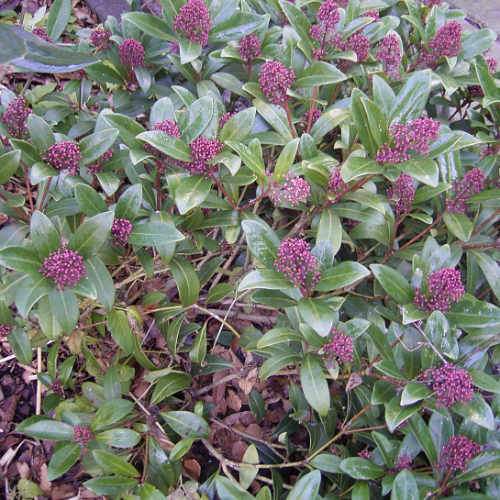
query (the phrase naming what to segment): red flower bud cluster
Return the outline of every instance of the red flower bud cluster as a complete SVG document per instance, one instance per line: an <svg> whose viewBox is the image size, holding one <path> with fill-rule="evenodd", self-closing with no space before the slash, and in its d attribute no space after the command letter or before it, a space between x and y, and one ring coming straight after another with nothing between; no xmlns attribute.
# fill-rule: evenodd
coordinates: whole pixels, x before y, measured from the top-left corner
<svg viewBox="0 0 500 500"><path fill-rule="evenodd" d="M261 52L261 42L258 36L254 34L250 34L245 36L240 40L239 45L239 53L242 60L247 64L251 63L254 59L260 56Z"/></svg>
<svg viewBox="0 0 500 500"><path fill-rule="evenodd" d="M412 153L423 155L428 154L430 143L437 139L440 125L439 122L431 118L422 117L411 121L406 124L398 123L394 124L390 127L390 131L393 145L385 144L381 146L376 156L376 161L380 163L384 163L397 164L409 160Z"/></svg>
<svg viewBox="0 0 500 500"><path fill-rule="evenodd" d="M12 330L12 325L3 323L2 323L0 325L0 339L2 339L8 336Z"/></svg>
<svg viewBox="0 0 500 500"><path fill-rule="evenodd" d="M51 279L61 289L75 286L86 274L86 268L82 257L79 253L64 246L53 252L44 260L40 269L40 273L47 278Z"/></svg>
<svg viewBox="0 0 500 500"><path fill-rule="evenodd" d="M119 45L119 52L120 62L125 66L131 69L144 66L144 61L145 51L144 47L141 42L134 39L126 39Z"/></svg>
<svg viewBox="0 0 500 500"><path fill-rule="evenodd" d="M235 113L233 112L225 112L219 119L219 128L223 128L226 123L231 119L231 117L235 115Z"/></svg>
<svg viewBox="0 0 500 500"><path fill-rule="evenodd" d="M270 102L277 105L284 105L287 100L287 92L295 80L295 74L293 70L288 68L282 63L278 61L266 61L261 68L259 78L259 84L262 91Z"/></svg>
<svg viewBox="0 0 500 500"><path fill-rule="evenodd" d="M471 196L480 192L484 189L486 181L486 176L480 168L476 167L466 173L462 179L454 182L453 187L454 196L446 201L446 211L453 213L465 213L467 208L467 202Z"/></svg>
<svg viewBox="0 0 500 500"><path fill-rule="evenodd" d="M413 179L410 175L402 173L387 191L388 198L395 202L396 214L398 217L411 211L416 189Z"/></svg>
<svg viewBox="0 0 500 500"><path fill-rule="evenodd" d="M340 363L347 363L353 361L353 341L351 337L334 328L332 331L333 336L330 342L322 347L323 351L328 358L333 359Z"/></svg>
<svg viewBox="0 0 500 500"><path fill-rule="evenodd" d="M44 28L40 27L36 27L32 29L32 34L43 40L47 42L52 43L53 41L48 35L47 31Z"/></svg>
<svg viewBox="0 0 500 500"><path fill-rule="evenodd" d="M111 230L111 233L115 241L120 245L125 246L128 242L129 236L132 231L133 227L132 223L128 219L120 218L116 218L113 222Z"/></svg>
<svg viewBox="0 0 500 500"><path fill-rule="evenodd" d="M384 37L378 46L378 50L376 56L379 61L383 63L384 69L388 76L394 79L400 79L400 66L402 58L402 52L398 36L394 33L390 33Z"/></svg>
<svg viewBox="0 0 500 500"><path fill-rule="evenodd" d="M194 174L208 175L212 172L213 167L210 163L222 150L224 146L221 142L216 139L212 139L200 136L190 143L191 156L193 160L191 163L187 163L183 165L189 171Z"/></svg>
<svg viewBox="0 0 500 500"><path fill-rule="evenodd" d="M453 472L465 470L468 462L478 455L481 451L481 446L477 443L464 436L452 436L443 447L440 454L439 461L439 466L441 470Z"/></svg>
<svg viewBox="0 0 500 500"><path fill-rule="evenodd" d="M282 241L279 247L277 257L274 264L276 269L287 277L296 287L300 288L303 293L307 294L314 289L320 278L319 263L315 256L311 252L309 243L302 239L298 238L289 238Z"/></svg>
<svg viewBox="0 0 500 500"><path fill-rule="evenodd" d="M91 31L89 39L90 43L98 50L102 50L108 48L109 40L112 34L109 30L106 29L102 26L98 26Z"/></svg>
<svg viewBox="0 0 500 500"><path fill-rule="evenodd" d="M9 134L17 138L21 138L27 134L27 119L32 112L32 110L28 107L23 97L16 97L9 102L2 116L2 121L6 126Z"/></svg>
<svg viewBox="0 0 500 500"><path fill-rule="evenodd" d="M448 363L440 367L428 369L420 376L420 380L425 383L428 387L434 391L438 406L449 408L456 403L462 403L470 401L473 397L474 391L472 380L468 372L465 370Z"/></svg>
<svg viewBox="0 0 500 500"><path fill-rule="evenodd" d="M328 186L328 191L333 194L337 195L343 192L347 187L347 185L342 178L340 168L336 167L331 170Z"/></svg>
<svg viewBox="0 0 500 500"><path fill-rule="evenodd" d="M74 434L74 441L82 447L86 447L89 443L94 437L92 430L88 426L84 425L75 425L74 430L73 428Z"/></svg>
<svg viewBox="0 0 500 500"><path fill-rule="evenodd" d="M445 268L432 272L427 279L427 293L423 293L420 289L416 288L414 299L414 304L421 310L430 312L438 310L442 312L447 312L453 303L457 302L461 299L465 292L461 279L460 271L452 268Z"/></svg>
<svg viewBox="0 0 500 500"><path fill-rule="evenodd" d="M454 57L458 55L461 49L462 25L457 21L449 21L439 28L435 36L429 41L428 46L421 54L419 58L419 65L434 68L438 63L440 58L445 57Z"/></svg>
<svg viewBox="0 0 500 500"><path fill-rule="evenodd" d="M311 187L309 183L304 179L298 176L288 175L285 179L283 184L277 186L271 191L270 198L276 204L284 202L294 206L306 201L310 195Z"/></svg>
<svg viewBox="0 0 500 500"><path fill-rule="evenodd" d="M181 7L174 21L174 29L183 35L190 41L205 47L208 43L208 38L211 27L211 23L210 14L208 8L203 0L188 0L186 4Z"/></svg>
<svg viewBox="0 0 500 500"><path fill-rule="evenodd" d="M81 153L78 144L72 141L61 141L50 146L43 157L51 166L60 171L67 171L70 175L75 176L78 174L81 157Z"/></svg>

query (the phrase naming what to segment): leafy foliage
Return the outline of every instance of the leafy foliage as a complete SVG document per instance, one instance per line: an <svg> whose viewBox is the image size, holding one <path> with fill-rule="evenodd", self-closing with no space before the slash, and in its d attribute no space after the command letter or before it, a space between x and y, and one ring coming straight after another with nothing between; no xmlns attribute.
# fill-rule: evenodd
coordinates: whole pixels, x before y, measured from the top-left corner
<svg viewBox="0 0 500 500"><path fill-rule="evenodd" d="M500 95L496 69L487 52L495 38L488 29L463 34L457 22L465 15L444 2L411 0L290 1L162 1L162 14L133 11L94 29L71 30L71 2L58 0L23 26L0 25L1 60L20 72L65 74L64 83L0 89L0 211L4 216L0 233L0 334L21 365L29 365L37 348L45 360L38 379L43 388L42 413L20 422L16 431L32 438L56 442L46 473L53 482L79 468L85 489L107 497L158 499L178 495L227 499L380 498L497 497L499 459L497 430L500 348L498 190ZM32 28L45 21L49 42Z"/></svg>

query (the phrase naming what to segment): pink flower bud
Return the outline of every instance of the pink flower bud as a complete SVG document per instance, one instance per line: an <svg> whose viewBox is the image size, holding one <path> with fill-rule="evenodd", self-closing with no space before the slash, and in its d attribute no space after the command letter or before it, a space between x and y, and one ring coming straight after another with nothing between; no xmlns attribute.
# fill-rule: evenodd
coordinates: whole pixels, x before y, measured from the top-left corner
<svg viewBox="0 0 500 500"><path fill-rule="evenodd" d="M247 64L252 62L256 58L260 56L261 52L261 42L258 36L254 34L250 34L245 36L240 40L239 45L239 53L242 60Z"/></svg>
<svg viewBox="0 0 500 500"><path fill-rule="evenodd" d="M349 363L353 361L353 341L351 337L334 328L332 330L332 337L330 342L322 347L323 351L328 358L333 359L340 363Z"/></svg>
<svg viewBox="0 0 500 500"><path fill-rule="evenodd" d="M75 176L78 174L81 155L79 145L72 141L61 141L50 146L43 157L51 166L60 171L67 171L70 175Z"/></svg>
<svg viewBox="0 0 500 500"><path fill-rule="evenodd" d="M452 268L445 268L432 272L427 279L427 293L423 293L420 289L416 289L414 300L415 305L421 310L430 312L438 310L444 312L448 311L452 304L457 302L461 299L465 292L461 279L460 271Z"/></svg>
<svg viewBox="0 0 500 500"><path fill-rule="evenodd" d="M23 97L18 97L11 100L8 104L2 117L2 121L6 126L9 134L17 138L21 138L27 134L27 119L32 112L32 111L27 105Z"/></svg>
<svg viewBox="0 0 500 500"><path fill-rule="evenodd" d="M287 100L287 92L295 80L295 74L293 70L288 68L278 61L267 61L261 67L259 79L259 84L262 91L270 102L277 105L284 105Z"/></svg>
<svg viewBox="0 0 500 500"><path fill-rule="evenodd" d="M108 48L109 40L112 34L109 30L107 30L102 26L98 26L91 31L89 39L90 43L98 50L102 50Z"/></svg>
<svg viewBox="0 0 500 500"><path fill-rule="evenodd" d="M82 257L79 253L64 246L53 252L44 260L40 269L40 273L44 276L54 281L58 288L62 289L68 287L74 287L86 274L86 268Z"/></svg>
<svg viewBox="0 0 500 500"><path fill-rule="evenodd" d="M439 461L439 468L446 471L464 471L469 461L471 460L481 452L481 446L477 443L464 436L452 436L443 447L440 454Z"/></svg>
<svg viewBox="0 0 500 500"><path fill-rule="evenodd" d="M208 38L211 27L211 22L209 10L203 0L188 0L186 4L181 7L174 21L174 29L185 37L190 41L205 47L208 43Z"/></svg>
<svg viewBox="0 0 500 500"><path fill-rule="evenodd" d="M131 69L144 66L144 61L145 51L142 43L134 39L126 39L119 45L119 55L121 63Z"/></svg>
<svg viewBox="0 0 500 500"><path fill-rule="evenodd" d="M317 259L312 254L310 250L310 246L305 240L298 238L289 238L282 241L279 247L277 257L274 264L276 270L285 275L296 287L300 288L303 293L307 295L314 289L320 278L319 263Z"/></svg>
<svg viewBox="0 0 500 500"><path fill-rule="evenodd" d="M115 241L120 245L125 246L128 242L129 236L132 231L133 227L132 223L128 219L120 218L116 218L113 222L111 230L111 233Z"/></svg>
<svg viewBox="0 0 500 500"><path fill-rule="evenodd" d="M396 214L398 217L411 211L412 206L416 191L413 179L411 176L403 173L397 179L389 189L387 193L389 199L393 200L395 202Z"/></svg>
<svg viewBox="0 0 500 500"><path fill-rule="evenodd" d="M424 382L428 387L434 391L438 406L446 407L448 408L452 406L456 403L465 403L471 400L474 393L474 389L472 379L467 371L448 363L440 367L428 369L420 376L420 380Z"/></svg>

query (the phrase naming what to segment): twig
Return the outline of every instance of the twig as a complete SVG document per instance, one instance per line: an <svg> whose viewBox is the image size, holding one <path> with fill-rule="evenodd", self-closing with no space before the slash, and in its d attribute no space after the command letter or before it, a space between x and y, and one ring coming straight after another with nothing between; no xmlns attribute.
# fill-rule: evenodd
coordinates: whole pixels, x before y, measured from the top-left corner
<svg viewBox="0 0 500 500"><path fill-rule="evenodd" d="M436 218L433 223L428 226L414 237L399 248L399 252L404 250L420 239L428 233L434 227L440 222L442 218L442 214L439 214Z"/></svg>
<svg viewBox="0 0 500 500"><path fill-rule="evenodd" d="M36 415L40 415L41 413L42 392L42 388L41 383L38 377L37 378L36 403ZM37 374L40 374L42 370L42 352L41 347L37 347Z"/></svg>
<svg viewBox="0 0 500 500"><path fill-rule="evenodd" d="M218 321L223 325L227 327L233 334L239 338L240 336L239 332L223 318L209 310L202 307L197 304L193 304L191 307L196 309L201 312L210 316Z"/></svg>

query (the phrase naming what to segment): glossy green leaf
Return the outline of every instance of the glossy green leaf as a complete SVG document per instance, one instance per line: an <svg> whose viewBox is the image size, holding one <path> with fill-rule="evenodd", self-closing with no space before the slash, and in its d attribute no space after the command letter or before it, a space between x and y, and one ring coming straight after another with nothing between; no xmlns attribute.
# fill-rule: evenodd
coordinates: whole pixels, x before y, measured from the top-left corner
<svg viewBox="0 0 500 500"><path fill-rule="evenodd" d="M0 184L4 184L8 182L17 170L19 166L21 159L21 150L13 150L0 155Z"/></svg>
<svg viewBox="0 0 500 500"><path fill-rule="evenodd" d="M105 450L94 450L92 454L96 462L102 469L106 473L115 474L127 477L137 477L140 475L138 470L131 464L127 462L124 458Z"/></svg>
<svg viewBox="0 0 500 500"><path fill-rule="evenodd" d="M91 257L99 250L106 241L110 233L113 220L113 212L107 211L96 215L85 220L77 229L70 239L69 244L70 248L78 252L84 257Z"/></svg>
<svg viewBox="0 0 500 500"><path fill-rule="evenodd" d="M321 473L317 470L308 473L301 477L294 486L288 495L286 500L302 500L307 498L312 499L316 498L319 492L321 481Z"/></svg>
<svg viewBox="0 0 500 500"><path fill-rule="evenodd" d="M321 279L316 287L316 291L327 292L343 288L353 284L365 278L370 275L370 271L364 266L356 262L345 261L333 267L328 269L322 274Z"/></svg>
<svg viewBox="0 0 500 500"><path fill-rule="evenodd" d="M7 337L10 346L15 356L19 363L27 365L31 364L32 356L32 348L31 344L30 339L25 330L21 328L14 328L11 332Z"/></svg>
<svg viewBox="0 0 500 500"><path fill-rule="evenodd" d="M351 457L343 460L340 464L340 470L354 479L367 480L374 480L382 477L384 473L384 469L375 463L363 458L357 457Z"/></svg>
<svg viewBox="0 0 500 500"><path fill-rule="evenodd" d="M212 187L212 181L204 176L189 176L181 179L175 190L175 202L181 215L188 213L187 212L203 203L207 197Z"/></svg>
<svg viewBox="0 0 500 500"><path fill-rule="evenodd" d="M68 443L58 449L53 454L48 465L47 477L49 481L53 481L64 474L76 463L80 456L81 448L77 443Z"/></svg>
<svg viewBox="0 0 500 500"><path fill-rule="evenodd" d="M113 338L118 345L126 354L130 354L133 352L135 344L134 339L134 335L131 330L125 311L113 310L107 315L107 325Z"/></svg>
<svg viewBox="0 0 500 500"><path fill-rule="evenodd" d="M102 476L85 481L83 484L87 489L98 495L114 496L119 495L127 491L132 490L137 484L137 480L120 476Z"/></svg>
<svg viewBox="0 0 500 500"><path fill-rule="evenodd" d="M208 425L203 418L191 412L185 411L171 411L167 412L162 412L161 415L169 427L182 437L204 438L208 437L209 429Z"/></svg>
<svg viewBox="0 0 500 500"><path fill-rule="evenodd" d="M134 245L145 246L157 246L174 243L184 239L184 235L178 231L172 223L168 222L147 222L149 223L136 224L129 237L129 242Z"/></svg>
<svg viewBox="0 0 500 500"><path fill-rule="evenodd" d="M64 31L72 13L72 5L71 0L56 0L52 3L47 20L47 32L50 38L54 40L58 39Z"/></svg>
<svg viewBox="0 0 500 500"><path fill-rule="evenodd" d="M403 470L398 473L394 480L392 489L391 494L391 500L419 500L420 498L417 482L414 476L411 471L407 470Z"/></svg>
<svg viewBox="0 0 500 500"><path fill-rule="evenodd" d="M322 365L318 357L308 353L304 359L300 371L300 375L301 385L308 403L317 411L320 416L326 416L330 408L330 395L328 386L323 369Z"/></svg>
<svg viewBox="0 0 500 500"><path fill-rule="evenodd" d="M79 307L78 300L74 292L68 289L64 290L54 289L48 295L51 311L64 332L69 333L73 330L77 323L79 318Z"/></svg>
<svg viewBox="0 0 500 500"><path fill-rule="evenodd" d="M88 216L93 216L107 210L106 202L104 200L92 187L85 184L78 184L75 188L75 196L81 211Z"/></svg>
<svg viewBox="0 0 500 500"><path fill-rule="evenodd" d="M56 441L68 441L73 439L73 427L66 423L42 417L35 416L27 419L17 426L17 431L34 438L51 440Z"/></svg>
<svg viewBox="0 0 500 500"><path fill-rule="evenodd" d="M413 293L409 283L398 271L386 265L380 264L372 264L370 267L375 277L387 294L389 294L398 304L405 304L412 301Z"/></svg>
<svg viewBox="0 0 500 500"><path fill-rule="evenodd" d="M200 284L198 276L192 264L186 259L180 256L174 258L170 263L170 268L178 289L181 303L185 306L189 306L197 302L200 291Z"/></svg>

